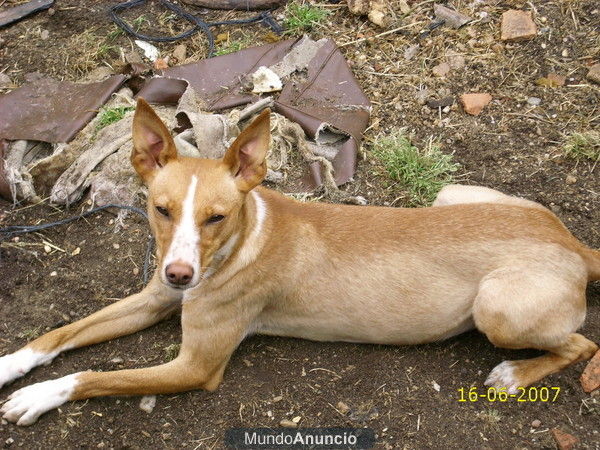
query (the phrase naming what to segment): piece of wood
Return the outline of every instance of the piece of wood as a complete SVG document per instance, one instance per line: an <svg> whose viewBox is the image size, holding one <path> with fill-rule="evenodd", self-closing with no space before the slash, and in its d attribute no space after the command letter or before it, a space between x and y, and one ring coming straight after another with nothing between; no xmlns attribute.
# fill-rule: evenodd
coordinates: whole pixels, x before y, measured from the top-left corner
<svg viewBox="0 0 600 450"><path fill-rule="evenodd" d="M32 1L19 5L5 11L0 12L0 28L20 20L29 15L42 10L50 8L53 4L55 0L32 0Z"/></svg>
<svg viewBox="0 0 600 450"><path fill-rule="evenodd" d="M237 10L250 10L269 9L276 8L285 4L288 0L183 0L184 3L196 6L212 9Z"/></svg>

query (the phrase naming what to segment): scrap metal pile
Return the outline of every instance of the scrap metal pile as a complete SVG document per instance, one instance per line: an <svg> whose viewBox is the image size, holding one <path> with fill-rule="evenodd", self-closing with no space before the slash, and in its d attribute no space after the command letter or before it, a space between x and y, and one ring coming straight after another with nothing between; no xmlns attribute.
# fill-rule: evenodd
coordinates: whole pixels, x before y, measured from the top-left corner
<svg viewBox="0 0 600 450"><path fill-rule="evenodd" d="M310 191L322 185L329 195L340 194L336 187L351 180L354 173L358 147L369 120L370 104L334 42L326 39L315 41L306 37L282 41L159 71L155 77L143 78L136 64L129 64L129 73L109 76L90 83L59 82L36 74L29 77L24 85L0 97L0 155L5 161L0 174L0 195L15 201L33 201L48 197L56 204L71 204L88 192L96 205L112 203L136 204L143 190L128 161L131 145L131 125L134 97L141 96L158 107L159 114L175 133L179 151L192 156L219 158L253 114L268 106L272 107L274 128L268 180L276 184L285 180L289 172L290 152L297 152L305 164L305 171L297 180L294 190ZM128 111L121 120L99 129L97 112L103 108L124 107ZM338 199L357 202L361 200L343 196Z"/></svg>

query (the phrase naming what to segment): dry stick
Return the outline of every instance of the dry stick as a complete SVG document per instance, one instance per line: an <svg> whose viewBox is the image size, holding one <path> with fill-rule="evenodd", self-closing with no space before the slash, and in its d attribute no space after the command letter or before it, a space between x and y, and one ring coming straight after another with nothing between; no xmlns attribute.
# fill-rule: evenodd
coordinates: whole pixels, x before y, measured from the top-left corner
<svg viewBox="0 0 600 450"><path fill-rule="evenodd" d="M362 42L367 40L371 40L385 36L394 33L403 29L411 28L412 27L417 24L423 22L417 22L407 25L390 30L387 31L376 35L372 37L367 37L339 45L337 46L339 47L343 47L354 44Z"/></svg>
<svg viewBox="0 0 600 450"><path fill-rule="evenodd" d="M274 105L274 101L273 97L269 96L258 101L250 105L244 109L239 113L239 121L242 121L250 117L256 113L268 107L272 107Z"/></svg>

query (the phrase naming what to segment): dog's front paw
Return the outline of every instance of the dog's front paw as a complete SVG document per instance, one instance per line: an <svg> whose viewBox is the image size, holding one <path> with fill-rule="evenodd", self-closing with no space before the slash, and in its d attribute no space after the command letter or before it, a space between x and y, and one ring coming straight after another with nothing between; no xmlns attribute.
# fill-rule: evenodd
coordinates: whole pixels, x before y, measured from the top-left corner
<svg viewBox="0 0 600 450"><path fill-rule="evenodd" d="M0 409L3 418L11 422L15 422L19 425L24 426L33 424L42 414L63 404L69 399L77 383L76 378L78 374L73 374L57 379L43 382L30 385L14 392Z"/></svg>
<svg viewBox="0 0 600 450"><path fill-rule="evenodd" d="M33 366L32 361L32 350L24 349L11 354L0 357L0 388L25 374L30 371Z"/></svg>
<svg viewBox="0 0 600 450"><path fill-rule="evenodd" d="M515 372L515 364L511 361L504 361L494 368L489 375L484 384L488 386L494 387L499 390L504 388L509 395L518 393L518 388L522 386L522 384L518 379Z"/></svg>
<svg viewBox="0 0 600 450"><path fill-rule="evenodd" d="M2 357L0 357L0 388L27 373L33 368L39 365L49 363L59 353L44 353L33 350L29 348L24 348L16 352Z"/></svg>

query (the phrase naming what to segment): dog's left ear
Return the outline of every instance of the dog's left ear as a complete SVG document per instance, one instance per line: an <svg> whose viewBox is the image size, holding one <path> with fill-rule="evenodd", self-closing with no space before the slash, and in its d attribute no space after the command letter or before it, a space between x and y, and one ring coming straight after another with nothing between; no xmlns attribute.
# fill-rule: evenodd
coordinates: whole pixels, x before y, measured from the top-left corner
<svg viewBox="0 0 600 450"><path fill-rule="evenodd" d="M238 189L243 192L248 192L262 182L267 172L266 157L270 141L270 109L265 109L248 127L243 130L227 151L223 158L223 162L227 166L234 177Z"/></svg>
<svg viewBox="0 0 600 450"><path fill-rule="evenodd" d="M146 183L152 179L157 170L165 165L170 161L177 158L177 150L174 142L168 129L149 104L143 98L138 98L136 109L133 121L133 150L131 156L131 162L137 172Z"/></svg>

